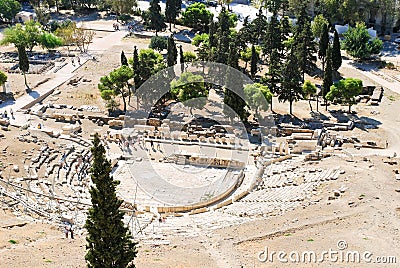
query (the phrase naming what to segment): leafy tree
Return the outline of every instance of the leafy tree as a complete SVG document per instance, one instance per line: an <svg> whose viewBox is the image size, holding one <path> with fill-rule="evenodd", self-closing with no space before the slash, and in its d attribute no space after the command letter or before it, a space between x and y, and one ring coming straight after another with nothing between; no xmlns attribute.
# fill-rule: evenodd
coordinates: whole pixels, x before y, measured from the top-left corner
<svg viewBox="0 0 400 268"><path fill-rule="evenodd" d="M7 79L8 79L6 74L4 72L0 71L0 86L2 86L6 83Z"/></svg>
<svg viewBox="0 0 400 268"><path fill-rule="evenodd" d="M311 99L315 94L316 96L317 91L317 87L311 81L307 80L306 80L303 85L302 87L303 91L303 96L306 98L308 98L310 109L312 111L313 111L311 103Z"/></svg>
<svg viewBox="0 0 400 268"><path fill-rule="evenodd" d="M32 51L34 46L40 44L40 37L42 34L42 27L40 23L32 20L31 20L25 23L25 31L27 35L28 40L27 41L27 45L26 47L30 50L28 51Z"/></svg>
<svg viewBox="0 0 400 268"><path fill-rule="evenodd" d="M169 68L177 63L177 56L178 54L175 42L173 37L172 35L168 38L167 45L167 64Z"/></svg>
<svg viewBox="0 0 400 268"><path fill-rule="evenodd" d="M8 22L14 19L16 15L21 9L21 5L18 1L14 0L0 0L0 19L3 21L8 21Z"/></svg>
<svg viewBox="0 0 400 268"><path fill-rule="evenodd" d="M124 51L122 51L121 54L121 65L129 66L128 65L128 61L125 55Z"/></svg>
<svg viewBox="0 0 400 268"><path fill-rule="evenodd" d="M342 63L341 51L340 44L339 36L336 30L334 32L334 36L332 48L332 67L333 71L337 72L340 67Z"/></svg>
<svg viewBox="0 0 400 268"><path fill-rule="evenodd" d="M128 228L123 225L124 212L119 210L123 201L117 198L116 189L120 182L115 180L110 175L112 168L110 161L105 156L106 151L100 141L99 135L96 133L91 150L93 157L93 163L91 169L91 179L93 183L90 189L92 207L88 210L88 215L85 226L88 232L86 239L87 243L86 247L87 251L85 258L89 267L136 267L132 262L137 254L136 247L136 243L132 241Z"/></svg>
<svg viewBox="0 0 400 268"><path fill-rule="evenodd" d="M196 75L192 73L188 72L183 72L178 80L173 80L170 85L171 89L170 91L172 96L177 100L190 107L190 112L192 115L192 108L194 107L199 109L204 106L209 93L204 84L204 78L200 75Z"/></svg>
<svg viewBox="0 0 400 268"><path fill-rule="evenodd" d="M160 0L151 0L149 9L147 12L147 16L146 26L150 29L155 30L157 36L159 31L165 30L166 26L164 20L165 20L163 15L161 13L161 7L159 1Z"/></svg>
<svg viewBox="0 0 400 268"><path fill-rule="evenodd" d="M198 48L195 50L199 59L203 61L207 61L210 53L210 49L209 34L205 33L200 33L202 34L196 34L192 40L192 45L196 46Z"/></svg>
<svg viewBox="0 0 400 268"><path fill-rule="evenodd" d="M45 32L40 36L40 42L41 46L49 50L50 50L63 45L62 40L62 39L51 33Z"/></svg>
<svg viewBox="0 0 400 268"><path fill-rule="evenodd" d="M327 111L327 100L326 95L329 91L333 83L332 72L332 57L331 48L332 47L328 46L326 60L326 67L324 72L322 88L322 93L321 91L325 104L325 105Z"/></svg>
<svg viewBox="0 0 400 268"><path fill-rule="evenodd" d="M44 8L38 7L34 9L36 14L37 20L43 27L46 27L51 19L50 12Z"/></svg>
<svg viewBox="0 0 400 268"><path fill-rule="evenodd" d="M28 44L28 36L23 25L18 23L14 26L5 29L3 33L4 37L1 41L1 45L14 44L15 48L22 47L26 48Z"/></svg>
<svg viewBox="0 0 400 268"><path fill-rule="evenodd" d="M351 78L347 78L337 82L333 85L331 86L330 90L326 96L327 99L332 101L334 100L343 101L343 102L348 104L349 106L349 114L351 111L351 106L356 103L355 100L355 96L357 96L361 93L363 85L362 81L359 79Z"/></svg>
<svg viewBox="0 0 400 268"><path fill-rule="evenodd" d="M30 88L27 82L26 74L29 70L29 60L26 51L25 47L21 46L17 47L18 51L19 65L19 69L20 69L24 76L24 82L27 89L29 90Z"/></svg>
<svg viewBox="0 0 400 268"><path fill-rule="evenodd" d="M184 51L183 54L183 58L184 60L182 61L187 62L193 62L197 60L197 58L196 54L190 51Z"/></svg>
<svg viewBox="0 0 400 268"><path fill-rule="evenodd" d="M88 48L94 37L95 33L94 31L81 28L75 28L74 31L73 38L74 42L77 46L81 52L87 52L88 50Z"/></svg>
<svg viewBox="0 0 400 268"><path fill-rule="evenodd" d="M258 114L258 109L266 111L268 108L268 104L272 103L272 98L273 96L268 87L268 86L258 83L254 83L252 84L248 84L244 86L244 93L246 98L247 104L250 108L255 109L255 113Z"/></svg>
<svg viewBox="0 0 400 268"><path fill-rule="evenodd" d="M231 111L226 108L228 107L224 107L224 113L228 115L229 117L233 117L236 115L239 117L242 122L247 122L248 120L249 113L247 112L245 108L246 106L246 102L238 95L234 92L229 89L226 88L224 92L224 104L232 109L235 114L231 114Z"/></svg>
<svg viewBox="0 0 400 268"><path fill-rule="evenodd" d="M169 29L171 32L171 24L176 22L176 19L181 11L182 0L167 0L166 2L166 6L165 11L166 21L169 22Z"/></svg>
<svg viewBox="0 0 400 268"><path fill-rule="evenodd" d="M67 46L68 54L70 53L70 46L74 44L75 41L74 34L76 28L76 24L71 22L72 23L63 24L55 30L55 35L61 38L64 46Z"/></svg>
<svg viewBox="0 0 400 268"><path fill-rule="evenodd" d="M250 74L251 72L251 77L254 78L256 73L257 73L257 64L259 60L259 52L258 54L254 45L252 45L251 50L251 67Z"/></svg>
<svg viewBox="0 0 400 268"><path fill-rule="evenodd" d="M160 52L165 49L167 49L167 39L165 37L159 36L153 36L151 39L149 46L149 48L154 49Z"/></svg>
<svg viewBox="0 0 400 268"><path fill-rule="evenodd" d="M360 59L366 59L371 57L371 55L380 53L383 47L383 43L380 39L376 38L370 41L371 38L366 27L364 23L357 23L355 27L349 27L348 31L346 31L343 35L345 39L342 42L343 49L350 55L355 58Z"/></svg>
<svg viewBox="0 0 400 268"><path fill-rule="evenodd" d="M298 101L303 95L302 86L301 88L303 78L302 77L301 65L293 51L290 51L287 61L284 64L282 70L281 86L280 91L278 98L279 100L284 102L289 101L290 114L292 114L292 108L293 102Z"/></svg>
<svg viewBox="0 0 400 268"><path fill-rule="evenodd" d="M182 14L182 21L184 25L194 28L195 30L199 30L203 32L207 32L209 23L213 16L211 12L207 9L205 5L201 3L195 3L190 5L186 8L186 9Z"/></svg>
<svg viewBox="0 0 400 268"><path fill-rule="evenodd" d="M117 13L118 15L123 14L132 14L133 12L133 7L137 7L137 0L122 0L124 1L118 0L106 0L106 1L111 8L111 10Z"/></svg>
<svg viewBox="0 0 400 268"><path fill-rule="evenodd" d="M115 96L121 96L123 101L124 107L124 112L126 112L127 104L126 97L130 96L130 86L128 82L133 76L133 72L131 68L127 66L123 65L121 67L112 71L109 75L101 77L98 86L101 93L101 97L105 100L108 101Z"/></svg>
<svg viewBox="0 0 400 268"><path fill-rule="evenodd" d="M329 27L329 21L325 18L323 14L318 14L314 19L311 24L311 29L314 37L316 38L320 38L325 30L325 26Z"/></svg>

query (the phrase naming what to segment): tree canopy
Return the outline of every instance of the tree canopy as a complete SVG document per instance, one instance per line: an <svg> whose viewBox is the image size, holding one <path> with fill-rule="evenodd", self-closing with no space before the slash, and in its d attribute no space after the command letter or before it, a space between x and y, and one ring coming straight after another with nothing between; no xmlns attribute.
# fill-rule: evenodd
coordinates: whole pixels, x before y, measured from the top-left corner
<svg viewBox="0 0 400 268"><path fill-rule="evenodd" d="M381 40L377 38L372 39L372 40L364 23L357 23L355 27L349 27L348 31L343 34L344 38L342 42L342 46L345 51L350 55L355 58L360 59L366 59L371 57L371 55L378 54L383 49L383 44Z"/></svg>
<svg viewBox="0 0 400 268"><path fill-rule="evenodd" d="M8 22L14 19L16 15L21 9L21 5L18 1L14 0L0 0L0 20Z"/></svg>
<svg viewBox="0 0 400 268"><path fill-rule="evenodd" d="M188 26L200 31L205 32L208 30L208 25L213 16L213 14L208 10L207 10L205 5L201 3L194 3L189 6L186 9L182 14L182 21L184 25Z"/></svg>
<svg viewBox="0 0 400 268"><path fill-rule="evenodd" d="M123 65L119 68L114 70L108 75L104 76L100 78L100 83L97 85L101 93L102 98L107 101L111 99L116 96L121 96L123 101L124 107L124 112L126 112L127 107L127 103L126 98L131 94L129 81L133 76L133 71L129 66Z"/></svg>
<svg viewBox="0 0 400 268"><path fill-rule="evenodd" d="M170 88L171 86L171 94L173 98L183 103L183 104L192 108L201 108L205 105L207 97L209 92L206 88L204 84L204 78L200 75L196 75L192 73L188 72L183 72L179 78L179 79L171 81Z"/></svg>
<svg viewBox="0 0 400 268"><path fill-rule="evenodd" d="M347 111L351 112L351 106L356 103L355 100L355 96L357 96L361 93L363 85L362 80L354 78L347 78L337 82L333 85L331 86L330 90L326 96L328 100L332 101L336 100L337 101L347 103L349 106L349 110Z"/></svg>
<svg viewBox="0 0 400 268"><path fill-rule="evenodd" d="M156 50L160 52L165 49L167 48L167 39L165 37L159 36L153 36L151 39L149 46L149 48Z"/></svg>
<svg viewBox="0 0 400 268"><path fill-rule="evenodd" d="M258 83L254 83L252 84L248 84L244 86L244 93L248 107L251 109L255 110L256 114L257 114L259 110L264 110L264 111L268 110L269 106L269 105L272 101L273 96L268 87L268 86Z"/></svg>

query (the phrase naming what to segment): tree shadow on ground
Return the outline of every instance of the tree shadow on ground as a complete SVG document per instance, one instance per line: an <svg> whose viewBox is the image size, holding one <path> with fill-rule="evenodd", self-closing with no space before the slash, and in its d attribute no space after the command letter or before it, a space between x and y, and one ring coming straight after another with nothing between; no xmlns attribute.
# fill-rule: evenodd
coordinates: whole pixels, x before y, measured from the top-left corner
<svg viewBox="0 0 400 268"><path fill-rule="evenodd" d="M366 116L362 116L360 117L355 113L350 113L350 114L341 110L330 110L330 115L331 113L332 117L336 118L339 123L346 123L350 121L354 121L354 127L367 132L371 129L377 129L383 123L378 120Z"/></svg>

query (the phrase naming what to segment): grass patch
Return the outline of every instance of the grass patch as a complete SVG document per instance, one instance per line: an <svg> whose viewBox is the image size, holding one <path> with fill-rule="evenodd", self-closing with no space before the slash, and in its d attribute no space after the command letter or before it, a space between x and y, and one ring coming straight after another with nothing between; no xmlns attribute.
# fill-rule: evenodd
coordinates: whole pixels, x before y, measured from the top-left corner
<svg viewBox="0 0 400 268"><path fill-rule="evenodd" d="M8 243L15 244L19 243L15 240L12 239L7 242L10 242Z"/></svg>
<svg viewBox="0 0 400 268"><path fill-rule="evenodd" d="M292 234L291 233L288 233L284 234L284 236L292 236Z"/></svg>
<svg viewBox="0 0 400 268"><path fill-rule="evenodd" d="M161 259L157 258L155 258L154 261L161 261Z"/></svg>
<svg viewBox="0 0 400 268"><path fill-rule="evenodd" d="M315 240L311 238L306 241L308 242L313 242Z"/></svg>
<svg viewBox="0 0 400 268"><path fill-rule="evenodd" d="M43 262L50 263L53 261L47 259Z"/></svg>
<svg viewBox="0 0 400 268"><path fill-rule="evenodd" d="M146 250L148 249L144 250L144 252L150 252L150 250Z"/></svg>
<svg viewBox="0 0 400 268"><path fill-rule="evenodd" d="M395 101L396 99L393 95L389 95L387 98L391 101Z"/></svg>

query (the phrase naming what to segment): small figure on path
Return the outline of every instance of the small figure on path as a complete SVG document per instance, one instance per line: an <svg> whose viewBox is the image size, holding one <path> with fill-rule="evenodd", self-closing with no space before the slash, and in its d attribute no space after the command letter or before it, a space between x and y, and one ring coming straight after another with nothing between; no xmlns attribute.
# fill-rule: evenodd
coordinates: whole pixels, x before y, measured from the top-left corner
<svg viewBox="0 0 400 268"><path fill-rule="evenodd" d="M69 227L67 226L65 226L64 232L67 239L68 239Z"/></svg>
<svg viewBox="0 0 400 268"><path fill-rule="evenodd" d="M77 59L78 65L81 65L80 58L78 55Z"/></svg>
<svg viewBox="0 0 400 268"><path fill-rule="evenodd" d="M74 228L73 224L70 228L71 238L72 239L74 239Z"/></svg>
<svg viewBox="0 0 400 268"><path fill-rule="evenodd" d="M73 66L75 66L74 58L72 58L71 61Z"/></svg>

